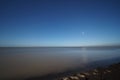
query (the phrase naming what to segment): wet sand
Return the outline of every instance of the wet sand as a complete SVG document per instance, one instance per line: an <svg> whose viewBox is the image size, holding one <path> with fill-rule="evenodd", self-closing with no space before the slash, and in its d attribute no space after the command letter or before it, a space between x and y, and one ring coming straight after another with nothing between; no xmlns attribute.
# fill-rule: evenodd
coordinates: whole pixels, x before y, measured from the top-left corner
<svg viewBox="0 0 120 80"><path fill-rule="evenodd" d="M105 67L97 67L97 68L86 71L80 72L74 72L68 73L70 72L56 74L48 75L43 77L39 77L26 79L27 80L120 80L120 63L115 63L117 64L113 64Z"/></svg>

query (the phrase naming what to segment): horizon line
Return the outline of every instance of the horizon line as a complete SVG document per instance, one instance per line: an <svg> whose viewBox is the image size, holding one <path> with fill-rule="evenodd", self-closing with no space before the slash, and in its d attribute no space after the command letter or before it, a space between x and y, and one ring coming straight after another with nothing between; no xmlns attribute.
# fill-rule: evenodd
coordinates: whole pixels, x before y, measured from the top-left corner
<svg viewBox="0 0 120 80"><path fill-rule="evenodd" d="M82 46L0 46L1 47L120 47L120 43L119 45L94 45Z"/></svg>

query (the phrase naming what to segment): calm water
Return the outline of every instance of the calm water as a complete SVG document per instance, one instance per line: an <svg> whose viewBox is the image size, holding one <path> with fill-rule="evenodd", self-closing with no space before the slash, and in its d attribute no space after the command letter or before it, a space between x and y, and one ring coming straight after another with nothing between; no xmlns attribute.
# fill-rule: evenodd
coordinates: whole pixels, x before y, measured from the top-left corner
<svg viewBox="0 0 120 80"><path fill-rule="evenodd" d="M37 76L46 74L54 72L61 72L69 69L76 68L76 67L81 66L81 68L86 66L86 64L96 61L97 61L114 58L120 57L120 48L0 48L0 80L2 79L21 78L26 78L32 76Z"/></svg>

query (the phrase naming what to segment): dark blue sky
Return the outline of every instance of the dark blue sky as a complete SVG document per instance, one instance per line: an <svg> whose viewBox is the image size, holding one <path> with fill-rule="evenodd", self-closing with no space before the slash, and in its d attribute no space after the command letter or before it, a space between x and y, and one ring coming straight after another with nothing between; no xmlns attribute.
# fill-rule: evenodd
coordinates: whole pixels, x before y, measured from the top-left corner
<svg viewBox="0 0 120 80"><path fill-rule="evenodd" d="M120 1L118 0L0 0L0 46L85 46L92 45L109 45L120 44Z"/></svg>

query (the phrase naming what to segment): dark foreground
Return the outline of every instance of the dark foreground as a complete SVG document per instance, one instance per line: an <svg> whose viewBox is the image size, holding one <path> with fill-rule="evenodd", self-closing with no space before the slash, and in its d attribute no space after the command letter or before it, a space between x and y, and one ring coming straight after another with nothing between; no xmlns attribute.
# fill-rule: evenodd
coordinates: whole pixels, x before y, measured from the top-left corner
<svg viewBox="0 0 120 80"><path fill-rule="evenodd" d="M120 80L120 63L116 63L118 64L113 64L109 66L103 68L103 67L98 68L90 70L83 72L75 72L67 74L66 73L53 75L49 75L45 77L38 78L34 78L28 79L26 80Z"/></svg>
<svg viewBox="0 0 120 80"><path fill-rule="evenodd" d="M112 65L111 65L105 68L98 68L88 71L80 73L75 74L68 76L63 77L60 79L57 80L120 80L120 63Z"/></svg>

